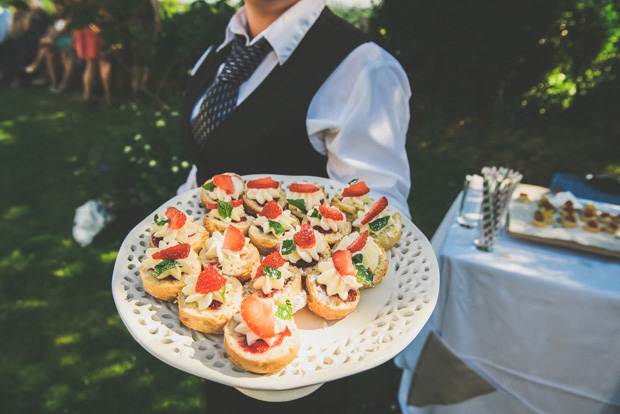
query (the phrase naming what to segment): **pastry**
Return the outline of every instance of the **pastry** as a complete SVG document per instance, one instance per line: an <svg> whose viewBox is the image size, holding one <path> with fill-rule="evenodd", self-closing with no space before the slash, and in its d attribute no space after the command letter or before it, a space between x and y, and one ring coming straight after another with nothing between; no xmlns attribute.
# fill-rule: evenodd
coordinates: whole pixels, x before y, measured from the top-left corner
<svg viewBox="0 0 620 414"><path fill-rule="evenodd" d="M154 221L150 237L150 243L151 247L158 247L161 240L168 244L174 239L179 243L189 243L194 251L198 251L202 248L204 241L208 238L209 234L203 226L189 215L181 211L174 207L168 207L163 218L156 214L154 216Z"/></svg>
<svg viewBox="0 0 620 414"><path fill-rule="evenodd" d="M257 373L272 373L283 369L297 357L300 343L295 324L292 318L292 306L285 304L281 304L276 307L271 299L261 298L254 296L247 296L241 303L240 312L234 315L225 327L224 336L224 344L227 354L234 363L245 370Z"/></svg>
<svg viewBox="0 0 620 414"><path fill-rule="evenodd" d="M218 200L227 201L237 200L242 198L245 192L246 188L244 180L237 174L233 173L223 173L215 176L208 180L201 186L200 195L203 205L209 205L217 202Z"/></svg>
<svg viewBox="0 0 620 414"><path fill-rule="evenodd" d="M365 232L361 234L354 232L344 237L333 250L349 250L352 254L352 260L357 270L357 281L362 284L362 288L366 288L376 286L380 284L388 269L389 260L386 250Z"/></svg>
<svg viewBox="0 0 620 414"><path fill-rule="evenodd" d="M270 176L262 178L248 181L246 184L246 191L243 197L243 201L247 212L251 215L256 216L261 212L264 207L269 201L273 201L283 208L286 206L286 195L282 189L280 182L273 180Z"/></svg>
<svg viewBox="0 0 620 414"><path fill-rule="evenodd" d="M329 205L326 192L322 187L314 184L296 183L289 184L289 187L286 196L288 207L300 220L304 218L307 213L314 207L321 205Z"/></svg>
<svg viewBox="0 0 620 414"><path fill-rule="evenodd" d="M359 290L362 286L357 279L357 271L352 261L351 251L346 250L339 250L334 252L331 260L321 261L318 265L319 273L306 276L306 289L308 293L308 308L315 314L328 320L341 319L354 311L360 300Z"/></svg>
<svg viewBox="0 0 620 414"><path fill-rule="evenodd" d="M200 262L197 255L188 243L179 244L176 240L172 240L169 244L163 241L159 242L159 248L150 248L146 250L146 256L142 261L140 269L140 275L145 291L156 298L167 301L175 301L180 291L185 285L185 278L189 275L197 275L201 272Z"/></svg>
<svg viewBox="0 0 620 414"><path fill-rule="evenodd" d="M300 224L298 219L292 214L290 210L283 210L274 200L268 201L251 225L248 231L248 234L251 241L257 248L262 255L266 255L278 250L278 244L285 232L293 229Z"/></svg>
<svg viewBox="0 0 620 414"><path fill-rule="evenodd" d="M204 248L200 251L199 255L200 261L205 268L209 266L214 266L221 270L223 275L229 277L235 277L242 281L250 280L252 270L260 264L260 255L258 251L243 234L239 229L231 225L226 230L223 234L216 230L205 242Z"/></svg>
<svg viewBox="0 0 620 414"><path fill-rule="evenodd" d="M331 255L330 246L321 234L313 229L310 225L306 223L284 234L282 239L279 244L279 251L282 257L293 265L300 269L303 276L313 273L317 273L317 265L320 261L328 259Z"/></svg>
<svg viewBox="0 0 620 414"><path fill-rule="evenodd" d="M609 223L613 221L613 216L608 212L601 212L598 216L598 220L601 224L605 224Z"/></svg>
<svg viewBox="0 0 620 414"><path fill-rule="evenodd" d="M237 278L222 276L215 267L210 266L198 275L188 275L185 280L186 285L182 289L178 296L179 317L181 322L188 327L206 333L214 333L219 334L223 333L226 324L238 310L243 298L243 287Z"/></svg>
<svg viewBox="0 0 620 414"><path fill-rule="evenodd" d="M272 298L275 304L284 303L288 300L293 304L298 304L293 308L302 308L305 304L304 297L299 300L296 297L301 294L302 288L302 277L299 269L286 262L278 252L274 252L267 256L257 268L252 273L252 280L246 284L248 294L254 295L263 298Z"/></svg>
<svg viewBox="0 0 620 414"><path fill-rule="evenodd" d="M531 201L527 193L522 193L524 192L520 193L516 200L518 202L525 204L530 204L531 202Z"/></svg>
<svg viewBox="0 0 620 414"><path fill-rule="evenodd" d="M399 212L393 213L388 209L388 199L384 196L375 203L369 210L359 211L357 219L352 224L354 229L361 233L368 231L371 236L386 250L393 246L399 240L402 230L402 220Z"/></svg>
<svg viewBox="0 0 620 414"><path fill-rule="evenodd" d="M619 226L618 224L612 221L611 222L605 223L603 226L603 231L606 233L611 234L615 234L618 232Z"/></svg>
<svg viewBox="0 0 620 414"><path fill-rule="evenodd" d="M595 218L588 221L587 220L584 226L583 225L584 230L594 233L598 233L601 231L601 227L600 227L598 222Z"/></svg>
<svg viewBox="0 0 620 414"><path fill-rule="evenodd" d="M531 224L537 227L542 228L546 227L547 223L545 219L545 217L543 213L544 210L542 208L538 208L533 215L531 222Z"/></svg>
<svg viewBox="0 0 620 414"><path fill-rule="evenodd" d="M249 228L255 218L248 216L244 209L244 204L242 200L225 201L219 200L215 203L206 205L207 213L203 219L203 223L206 229L211 233L218 231L223 233L229 225L233 225L242 231L243 234L247 236Z"/></svg>
<svg viewBox="0 0 620 414"><path fill-rule="evenodd" d="M303 221L309 223L312 227L323 235L328 244L333 245L339 241L343 237L351 232L351 223L346 220L345 216L338 208L329 206L319 205L310 210Z"/></svg>
<svg viewBox="0 0 620 414"><path fill-rule="evenodd" d="M336 207L346 215L347 221L352 223L357 217L357 212L362 211L371 206L374 202L369 195L370 190L367 186L364 181L353 180L348 186L344 188L343 192L338 194L332 198L331 202L332 206Z"/></svg>
<svg viewBox="0 0 620 414"><path fill-rule="evenodd" d="M580 216L581 220L586 222L597 219L597 210L595 205L591 204L587 204L585 208L581 211Z"/></svg>
<svg viewBox="0 0 620 414"><path fill-rule="evenodd" d="M568 228L575 228L579 227L579 225L577 221L577 219L574 213L564 213L560 221L563 227Z"/></svg>
<svg viewBox="0 0 620 414"><path fill-rule="evenodd" d="M560 206L559 211L560 215L563 216L570 214L574 214L574 206L572 201L568 199L565 203Z"/></svg>

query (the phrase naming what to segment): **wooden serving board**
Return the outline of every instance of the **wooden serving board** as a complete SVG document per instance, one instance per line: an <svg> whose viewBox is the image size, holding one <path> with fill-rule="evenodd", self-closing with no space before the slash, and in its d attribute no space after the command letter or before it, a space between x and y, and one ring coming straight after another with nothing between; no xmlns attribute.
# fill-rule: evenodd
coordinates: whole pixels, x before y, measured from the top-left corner
<svg viewBox="0 0 620 414"><path fill-rule="evenodd" d="M572 229L564 228L559 222L559 213L554 212L554 223L544 228L535 227L530 223L537 206L536 202L543 196L549 193L549 189L543 187L521 184L514 193L509 206L509 216L507 230L507 234L511 236L548 245L568 248L613 258L620 259L620 236L606 233L602 231L598 233L592 233L583 229L584 222L578 219L579 227ZM578 200L584 205L591 203L597 206L598 211L606 211L616 215L620 212L620 206L588 200ZM526 193L532 201L529 205L515 201L520 193Z"/></svg>

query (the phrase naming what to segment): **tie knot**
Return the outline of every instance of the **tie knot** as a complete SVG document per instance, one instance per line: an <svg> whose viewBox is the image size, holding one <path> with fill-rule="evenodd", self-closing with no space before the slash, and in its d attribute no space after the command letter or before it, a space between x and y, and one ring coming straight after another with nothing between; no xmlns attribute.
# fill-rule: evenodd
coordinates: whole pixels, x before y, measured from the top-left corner
<svg viewBox="0 0 620 414"><path fill-rule="evenodd" d="M232 50L225 62L224 67L221 73L218 77L218 81L240 84L247 80L252 74L256 68L262 61L270 49L269 43L263 38L252 45L245 45L245 37L237 35L232 43Z"/></svg>

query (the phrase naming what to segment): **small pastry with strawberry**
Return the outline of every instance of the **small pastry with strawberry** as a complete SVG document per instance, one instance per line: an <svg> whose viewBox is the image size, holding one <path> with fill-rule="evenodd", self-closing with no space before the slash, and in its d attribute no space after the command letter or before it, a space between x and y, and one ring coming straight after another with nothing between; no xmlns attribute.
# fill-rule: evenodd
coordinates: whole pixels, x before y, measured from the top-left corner
<svg viewBox="0 0 620 414"><path fill-rule="evenodd" d="M298 302L297 298L300 294L302 290L302 277L299 269L287 263L277 251L269 255L262 261L261 265L252 272L252 281L246 284L248 294L257 296L263 298L271 298L276 305L289 301L294 305ZM305 301L301 300L301 306L305 305Z"/></svg>
<svg viewBox="0 0 620 414"><path fill-rule="evenodd" d="M300 225L299 220L292 214L290 210L285 210L273 200L269 200L264 206L250 227L248 233L250 240L257 248L262 255L266 255L278 250L278 244L285 232L289 231Z"/></svg>
<svg viewBox="0 0 620 414"><path fill-rule="evenodd" d="M295 216L297 216L300 220L304 218L306 214L318 205L329 205L326 192L322 187L314 184L298 183L293 183L289 185L288 191L286 194L286 200L289 208Z"/></svg>
<svg viewBox="0 0 620 414"><path fill-rule="evenodd" d="M186 284L178 295L179 317L181 322L189 328L206 333L222 334L226 324L238 310L243 298L243 288L238 279L221 275L217 268L210 266L198 275L188 275L185 280Z"/></svg>
<svg viewBox="0 0 620 414"><path fill-rule="evenodd" d="M554 207L547 197L542 197L538 202L538 208L542 213L544 217L546 224L553 224L553 213Z"/></svg>
<svg viewBox="0 0 620 414"><path fill-rule="evenodd" d="M561 223L563 227L568 228L575 228L579 227L576 216L573 211L573 213L571 213L566 212L561 215L560 223Z"/></svg>
<svg viewBox="0 0 620 414"><path fill-rule="evenodd" d="M248 296L243 299L240 308L240 312L234 315L225 327L224 336L224 346L231 360L240 367L248 371L263 374L276 372L284 368L297 357L300 345L300 341L295 323L292 318L293 311L290 302L280 304L276 306L271 299L254 296Z"/></svg>
<svg viewBox="0 0 620 414"><path fill-rule="evenodd" d="M566 202L562 204L559 208L559 214L563 217L567 215L573 215L575 214L574 205L572 201L571 200L567 200Z"/></svg>
<svg viewBox="0 0 620 414"><path fill-rule="evenodd" d="M206 206L215 203L219 200L226 201L237 200L242 198L246 190L246 186L242 177L234 173L225 173L216 175L207 181L201 186L200 195L202 203Z"/></svg>
<svg viewBox="0 0 620 414"><path fill-rule="evenodd" d="M310 210L304 221L305 223L309 223L312 227L323 235L328 244L333 245L339 241L343 237L351 232L351 223L346 220L345 216L338 208L324 205L319 205Z"/></svg>
<svg viewBox="0 0 620 414"><path fill-rule="evenodd" d="M199 254L200 261L204 267L213 266L217 267L226 277L236 277L242 282L250 279L252 270L260 264L260 255L258 251L243 234L237 227L230 225L223 234L218 231L214 232L209 239L206 240L204 247Z"/></svg>
<svg viewBox="0 0 620 414"><path fill-rule="evenodd" d="M269 201L273 201L283 209L286 205L286 194L281 188L280 182L274 180L269 176L262 178L251 180L246 183L246 191L243 197L243 201L247 212L253 216L257 216Z"/></svg>
<svg viewBox="0 0 620 414"><path fill-rule="evenodd" d="M364 181L352 180L342 193L338 194L332 198L331 203L334 207L336 207L346 215L347 221L352 222L357 218L357 212L362 211L373 204L373 200L369 195L370 190Z"/></svg>
<svg viewBox="0 0 620 414"><path fill-rule="evenodd" d="M602 228L605 233L612 234L616 234L618 233L619 225L616 223L612 221L611 221L602 225Z"/></svg>
<svg viewBox="0 0 620 414"><path fill-rule="evenodd" d="M185 280L187 276L198 275L201 270L200 262L196 253L192 249L190 244L186 243L179 244L176 240L172 240L169 244L163 241L159 242L159 248L150 248L146 250L146 256L142 261L140 269L140 275L145 291L154 297L167 301L175 301L179 293L185 285Z"/></svg>
<svg viewBox="0 0 620 414"><path fill-rule="evenodd" d="M329 320L341 319L354 311L360 300L360 289L363 285L358 282L357 270L352 260L352 253L348 250L338 250L333 253L332 259L323 261L318 264L319 273L306 276L306 289L308 293L308 308L317 315Z"/></svg>
<svg viewBox="0 0 620 414"><path fill-rule="evenodd" d="M602 212L598 214L598 221L603 225L604 225L613 221L613 216L608 212Z"/></svg>
<svg viewBox="0 0 620 414"><path fill-rule="evenodd" d="M180 243L189 243L194 251L199 251L202 247L209 234L205 228L197 221L190 216L174 207L168 207L163 218L155 213L150 239L150 243L151 247L158 247L160 242L163 241L167 244L174 240Z"/></svg>
<svg viewBox="0 0 620 414"><path fill-rule="evenodd" d="M208 211L203 220L204 227L211 233L218 231L222 234L230 224L241 230L243 234L247 236L248 230L254 219L253 217L245 213L243 200L235 200L227 201L219 200L215 203L204 206Z"/></svg>
<svg viewBox="0 0 620 414"><path fill-rule="evenodd" d="M592 233L600 233L601 231L601 227L598 222L596 218L594 218L587 221L586 222L584 226L583 225L584 230L588 231Z"/></svg>
<svg viewBox="0 0 620 414"><path fill-rule="evenodd" d="M279 245L279 251L282 257L300 270L303 276L318 272L317 266L319 262L331 258L331 253L330 246L322 235L311 227L307 222L285 234Z"/></svg>
<svg viewBox="0 0 620 414"><path fill-rule="evenodd" d="M531 202L531 201L527 193L524 193L522 191L516 199L517 202L525 204L530 204Z"/></svg>
<svg viewBox="0 0 620 414"><path fill-rule="evenodd" d="M535 226L535 227L544 228L548 225L547 224L544 214L544 209L539 207L534 213L532 217L531 224Z"/></svg>
<svg viewBox="0 0 620 414"><path fill-rule="evenodd" d="M582 220L586 222L597 219L597 209L595 205L591 204L587 204L585 208L581 210L580 216L581 220Z"/></svg>
<svg viewBox="0 0 620 414"><path fill-rule="evenodd" d="M368 231L371 236L386 250L393 246L400 238L402 230L402 220L399 212L393 213L388 209L388 199L384 196L372 205L371 209L358 212L358 218L352 224L354 229L361 233Z"/></svg>
<svg viewBox="0 0 620 414"><path fill-rule="evenodd" d="M360 233L354 232L342 238L334 250L347 250L351 252L352 256L352 260L357 270L357 276L358 282L362 284L362 289L379 285L386 274L388 269L389 258L384 248L368 235L368 232Z"/></svg>

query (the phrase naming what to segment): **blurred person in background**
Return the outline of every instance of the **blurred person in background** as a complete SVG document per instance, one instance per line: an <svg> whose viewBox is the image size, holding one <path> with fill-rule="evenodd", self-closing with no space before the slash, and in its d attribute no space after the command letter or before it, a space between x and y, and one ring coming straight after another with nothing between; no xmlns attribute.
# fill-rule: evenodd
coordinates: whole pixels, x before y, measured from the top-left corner
<svg viewBox="0 0 620 414"><path fill-rule="evenodd" d="M34 60L38 53L40 46L40 40L47 34L50 24L50 19L48 14L43 10L41 2L38 0L32 0L29 5L30 9L29 27L27 32L27 36L25 55L25 64L22 69L25 73L26 65ZM41 85L46 83L47 81L43 76L32 81L33 84Z"/></svg>
<svg viewBox="0 0 620 414"><path fill-rule="evenodd" d="M28 34L30 25L30 9L27 3L22 0L16 0L11 3L14 9L11 20L8 35L5 39L3 47L3 52L0 56L0 71L3 75L3 78L10 82L13 88L19 87L26 79L26 74L23 69L29 61L27 54L29 48L28 44L29 40Z"/></svg>
<svg viewBox="0 0 620 414"><path fill-rule="evenodd" d="M108 56L103 51L104 43L99 26L91 24L81 29L73 31L73 38L76 52L78 57L85 60L85 67L83 75L83 100L89 106L93 105L92 95L92 91L96 70L98 69L103 88L104 98L106 105L111 105L110 79L111 73L111 63Z"/></svg>

